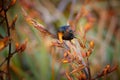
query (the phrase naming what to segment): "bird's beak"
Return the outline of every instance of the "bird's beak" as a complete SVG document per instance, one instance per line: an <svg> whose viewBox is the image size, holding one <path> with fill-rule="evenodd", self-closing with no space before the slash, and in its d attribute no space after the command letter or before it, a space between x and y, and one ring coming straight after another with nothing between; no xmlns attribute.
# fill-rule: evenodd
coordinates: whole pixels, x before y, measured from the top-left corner
<svg viewBox="0 0 120 80"><path fill-rule="evenodd" d="M63 38L62 40L63 34L62 32L58 32L58 37L60 42L63 43Z"/></svg>

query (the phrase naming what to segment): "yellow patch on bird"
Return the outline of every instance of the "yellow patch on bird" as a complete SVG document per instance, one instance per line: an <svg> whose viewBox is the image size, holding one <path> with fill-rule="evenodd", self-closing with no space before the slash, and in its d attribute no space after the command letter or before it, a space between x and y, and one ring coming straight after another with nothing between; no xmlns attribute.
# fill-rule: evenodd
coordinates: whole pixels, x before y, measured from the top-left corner
<svg viewBox="0 0 120 80"><path fill-rule="evenodd" d="M62 32L58 32L58 37L61 43L63 43L63 38L62 40L63 34Z"/></svg>

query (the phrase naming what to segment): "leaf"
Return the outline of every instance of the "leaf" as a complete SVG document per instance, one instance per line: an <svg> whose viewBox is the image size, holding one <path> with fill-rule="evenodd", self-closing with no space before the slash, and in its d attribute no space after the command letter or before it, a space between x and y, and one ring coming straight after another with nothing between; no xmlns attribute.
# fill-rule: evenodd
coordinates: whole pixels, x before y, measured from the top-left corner
<svg viewBox="0 0 120 80"><path fill-rule="evenodd" d="M50 36L54 38L57 38L57 36L51 33L46 29L45 28L44 26L35 20L28 16L25 10L23 9L22 8L23 14L24 16L26 21L30 24L34 26L34 28L35 28L41 32L42 34L46 36L46 35Z"/></svg>
<svg viewBox="0 0 120 80"><path fill-rule="evenodd" d="M69 76L68 72L65 72L66 76L68 80L72 80L73 79Z"/></svg>
<svg viewBox="0 0 120 80"><path fill-rule="evenodd" d="M84 28L85 32L86 32L91 29L91 28L93 24L94 23L88 22L85 26Z"/></svg>
<svg viewBox="0 0 120 80"><path fill-rule="evenodd" d="M5 46L5 45L3 41L0 41L0 52Z"/></svg>
<svg viewBox="0 0 120 80"><path fill-rule="evenodd" d="M94 41L90 41L89 45L91 46L89 47L93 49L94 47Z"/></svg>
<svg viewBox="0 0 120 80"><path fill-rule="evenodd" d="M3 38L5 39L0 40L0 51L4 49L8 44L9 42L9 38L7 37Z"/></svg>
<svg viewBox="0 0 120 80"><path fill-rule="evenodd" d="M16 51L20 52L20 53L24 51L26 49L27 41L27 39L25 42L20 45L18 44L20 43L16 43Z"/></svg>
<svg viewBox="0 0 120 80"><path fill-rule="evenodd" d="M101 76L107 75L112 72L118 69L118 65L114 65L112 68L110 65L108 65L101 71L103 72L96 74L98 75L91 80L96 80L98 78L103 77Z"/></svg>
<svg viewBox="0 0 120 80"><path fill-rule="evenodd" d="M18 50L20 45L17 41L15 44L16 51L17 50Z"/></svg>
<svg viewBox="0 0 120 80"><path fill-rule="evenodd" d="M66 63L70 62L69 61L65 59L61 62Z"/></svg>
<svg viewBox="0 0 120 80"><path fill-rule="evenodd" d="M16 2L16 0L12 0L10 4L10 6L13 6Z"/></svg>
<svg viewBox="0 0 120 80"><path fill-rule="evenodd" d="M76 73L77 72L81 72L79 71L85 68L85 67L86 66L82 65L77 68L71 71L70 74Z"/></svg>
<svg viewBox="0 0 120 80"><path fill-rule="evenodd" d="M11 29L14 29L15 27L15 23L18 17L17 15L16 15L13 20L11 24L10 25Z"/></svg>

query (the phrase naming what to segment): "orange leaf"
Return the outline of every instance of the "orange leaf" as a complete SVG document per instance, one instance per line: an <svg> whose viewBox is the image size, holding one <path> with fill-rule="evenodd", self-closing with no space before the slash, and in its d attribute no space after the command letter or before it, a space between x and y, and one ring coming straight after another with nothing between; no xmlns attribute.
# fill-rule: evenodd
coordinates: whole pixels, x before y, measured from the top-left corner
<svg viewBox="0 0 120 80"><path fill-rule="evenodd" d="M8 37L3 38L5 39L0 40L0 51L6 47L8 45L9 39Z"/></svg>
<svg viewBox="0 0 120 80"><path fill-rule="evenodd" d="M16 0L12 0L10 4L10 6L13 6L16 2Z"/></svg>
<svg viewBox="0 0 120 80"><path fill-rule="evenodd" d="M86 56L89 57L91 55L92 51L90 48L86 53Z"/></svg>
<svg viewBox="0 0 120 80"><path fill-rule="evenodd" d="M85 26L84 31L85 29L85 33L86 32L91 28L93 24L90 22L88 22Z"/></svg>
<svg viewBox="0 0 120 80"><path fill-rule="evenodd" d="M72 79L66 71L65 73L68 80L72 80Z"/></svg>
<svg viewBox="0 0 120 80"><path fill-rule="evenodd" d="M69 73L72 74L77 72L80 72L81 70L85 68L85 67L86 66L82 65L80 66L77 68L76 68Z"/></svg>
<svg viewBox="0 0 120 80"><path fill-rule="evenodd" d="M26 48L27 41L25 41L20 47L20 52L23 52Z"/></svg>
<svg viewBox="0 0 120 80"><path fill-rule="evenodd" d="M19 43L15 43L16 50L18 50L20 45Z"/></svg>
<svg viewBox="0 0 120 80"><path fill-rule="evenodd" d="M86 57L86 53L83 52L81 53L83 57Z"/></svg>
<svg viewBox="0 0 120 80"><path fill-rule="evenodd" d="M21 53L22 52L26 49L27 41L27 39L23 44L19 45L19 43L17 43L15 44L16 48L16 51Z"/></svg>
<svg viewBox="0 0 120 80"><path fill-rule="evenodd" d="M13 20L11 24L10 25L11 28L14 29L14 26L16 21L18 17L17 15L16 15Z"/></svg>
<svg viewBox="0 0 120 80"><path fill-rule="evenodd" d="M94 42L92 41L90 41L89 45L91 46L89 47L93 49L94 47Z"/></svg>
<svg viewBox="0 0 120 80"><path fill-rule="evenodd" d="M3 41L0 41L0 52L5 46L5 45Z"/></svg>
<svg viewBox="0 0 120 80"><path fill-rule="evenodd" d="M68 63L70 61L66 60L61 61L64 63Z"/></svg>
<svg viewBox="0 0 120 80"><path fill-rule="evenodd" d="M69 54L65 52L64 55L64 57L67 57L68 55Z"/></svg>

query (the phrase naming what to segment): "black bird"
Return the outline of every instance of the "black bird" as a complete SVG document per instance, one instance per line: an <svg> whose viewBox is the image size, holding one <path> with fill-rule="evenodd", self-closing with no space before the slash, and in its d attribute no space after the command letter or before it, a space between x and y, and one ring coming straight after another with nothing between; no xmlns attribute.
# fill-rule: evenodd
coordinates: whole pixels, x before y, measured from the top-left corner
<svg viewBox="0 0 120 80"><path fill-rule="evenodd" d="M71 39L75 38L74 33L70 26L68 25L64 25L66 26L61 26L58 30L57 35L58 33L58 38L62 43L62 40L73 40Z"/></svg>

